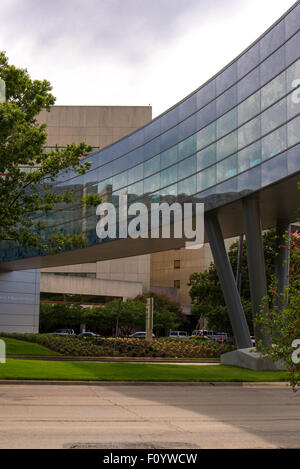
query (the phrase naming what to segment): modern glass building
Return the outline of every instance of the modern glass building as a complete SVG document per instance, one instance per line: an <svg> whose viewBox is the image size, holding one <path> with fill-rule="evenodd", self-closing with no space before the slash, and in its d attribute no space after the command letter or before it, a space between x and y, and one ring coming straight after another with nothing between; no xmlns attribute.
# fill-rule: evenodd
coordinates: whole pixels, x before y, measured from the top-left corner
<svg viewBox="0 0 300 469"><path fill-rule="evenodd" d="M215 76L187 97L151 122L128 136L88 157L92 167L85 175L79 176L70 172L57 178L52 190L61 191L68 187L75 188L75 203L72 207L58 206L48 215L46 236L57 230L71 234L84 232L88 241L87 248L64 252L54 256L44 256L21 247L3 245L0 253L3 267L13 269L43 267L123 257L183 246L184 240L129 240L100 241L96 235L97 217L93 208L84 208L79 199L90 193L100 193L105 201L111 201L117 205L119 194L128 194L128 202L141 201L147 204L153 202L192 201L205 203L206 231L220 276L228 307L232 314L233 327L241 345L249 344L248 335L242 316L239 298L231 293L235 288L227 266L222 244L223 238L246 233L249 252L255 260L253 267L249 266L254 306L255 310L265 291L263 256L261 252L261 228L280 226L282 230L297 218L297 209L300 205L296 182L300 178L300 6L299 0L292 8L249 47Z"/></svg>

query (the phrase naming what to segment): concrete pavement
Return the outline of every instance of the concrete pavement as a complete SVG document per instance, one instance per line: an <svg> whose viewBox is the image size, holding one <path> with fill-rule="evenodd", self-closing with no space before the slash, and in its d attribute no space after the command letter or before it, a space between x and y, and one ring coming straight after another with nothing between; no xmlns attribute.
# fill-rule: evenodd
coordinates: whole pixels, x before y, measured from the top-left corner
<svg viewBox="0 0 300 469"><path fill-rule="evenodd" d="M27 385L2 384L0 388L0 448L68 448L72 447L169 448L300 448L300 392L294 393L288 388L265 387L261 385L215 387L211 386L174 386L163 385L159 386L111 385L102 386L92 385Z"/></svg>

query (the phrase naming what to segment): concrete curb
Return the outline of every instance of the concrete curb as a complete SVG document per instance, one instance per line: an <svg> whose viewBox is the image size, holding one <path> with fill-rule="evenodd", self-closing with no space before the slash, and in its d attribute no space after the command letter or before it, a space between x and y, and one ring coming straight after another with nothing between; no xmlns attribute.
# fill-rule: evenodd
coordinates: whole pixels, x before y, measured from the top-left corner
<svg viewBox="0 0 300 469"><path fill-rule="evenodd" d="M229 387L262 388L284 388L288 387L288 382L186 382L174 381L170 382L164 381L95 381L87 381L47 380L0 380L0 385L50 385L79 386L77 385L86 386L158 386L198 386L221 387Z"/></svg>

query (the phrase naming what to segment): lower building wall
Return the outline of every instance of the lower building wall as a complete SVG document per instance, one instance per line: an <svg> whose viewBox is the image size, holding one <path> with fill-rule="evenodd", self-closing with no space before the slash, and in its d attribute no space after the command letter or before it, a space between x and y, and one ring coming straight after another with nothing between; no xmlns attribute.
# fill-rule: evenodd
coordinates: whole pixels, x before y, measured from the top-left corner
<svg viewBox="0 0 300 469"><path fill-rule="evenodd" d="M0 273L0 332L37 333L39 328L39 308L40 286L40 270L25 270L23 271L16 271Z"/></svg>

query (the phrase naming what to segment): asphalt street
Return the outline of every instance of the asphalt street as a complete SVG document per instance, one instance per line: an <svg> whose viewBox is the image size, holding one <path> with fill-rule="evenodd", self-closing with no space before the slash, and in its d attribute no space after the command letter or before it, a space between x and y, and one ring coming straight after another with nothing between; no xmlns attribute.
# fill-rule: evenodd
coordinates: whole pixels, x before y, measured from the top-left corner
<svg viewBox="0 0 300 469"><path fill-rule="evenodd" d="M236 386L190 385L113 385L63 385L1 384L0 389L0 448L126 448L300 448L300 392L294 393L289 388L257 385Z"/></svg>

